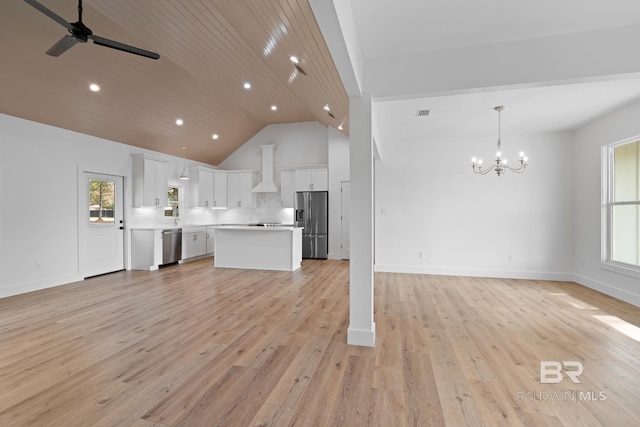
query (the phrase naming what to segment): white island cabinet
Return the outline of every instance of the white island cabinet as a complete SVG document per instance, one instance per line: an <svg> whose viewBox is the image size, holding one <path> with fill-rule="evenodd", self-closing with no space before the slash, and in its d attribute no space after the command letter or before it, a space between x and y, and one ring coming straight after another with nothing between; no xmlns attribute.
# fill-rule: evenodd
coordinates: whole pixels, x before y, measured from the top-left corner
<svg viewBox="0 0 640 427"><path fill-rule="evenodd" d="M294 271L301 267L302 253L302 227L286 226L265 227L243 226L223 226L215 228L215 248L214 267Z"/></svg>

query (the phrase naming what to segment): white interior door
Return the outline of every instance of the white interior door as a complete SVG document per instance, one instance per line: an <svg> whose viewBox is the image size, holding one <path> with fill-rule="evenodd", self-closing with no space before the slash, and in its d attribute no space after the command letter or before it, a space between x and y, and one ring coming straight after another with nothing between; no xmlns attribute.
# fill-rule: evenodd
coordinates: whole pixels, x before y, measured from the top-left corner
<svg viewBox="0 0 640 427"><path fill-rule="evenodd" d="M350 181L343 181L341 184L341 259L350 259Z"/></svg>
<svg viewBox="0 0 640 427"><path fill-rule="evenodd" d="M95 174L85 172L81 194L85 196L80 197L81 209L80 222L83 229L85 254L81 257L83 276L88 277L123 270L124 264L123 183L123 177L119 176Z"/></svg>

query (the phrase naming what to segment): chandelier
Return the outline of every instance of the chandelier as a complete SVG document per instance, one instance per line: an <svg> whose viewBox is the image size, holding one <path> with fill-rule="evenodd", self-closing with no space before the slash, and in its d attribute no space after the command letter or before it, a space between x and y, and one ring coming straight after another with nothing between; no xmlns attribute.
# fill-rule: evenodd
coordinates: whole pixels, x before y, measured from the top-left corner
<svg viewBox="0 0 640 427"><path fill-rule="evenodd" d="M494 169L499 177L508 170L518 173L522 173L526 169L528 158L523 151L519 153L519 163L518 167L512 167L508 165L507 159L502 157L501 148L501 125L500 116L501 112L504 108L504 106L497 106L493 108L498 112L498 134L496 159L494 164L489 167L483 168L482 165L483 161L480 159L472 158L472 166L474 173L478 174L485 175Z"/></svg>

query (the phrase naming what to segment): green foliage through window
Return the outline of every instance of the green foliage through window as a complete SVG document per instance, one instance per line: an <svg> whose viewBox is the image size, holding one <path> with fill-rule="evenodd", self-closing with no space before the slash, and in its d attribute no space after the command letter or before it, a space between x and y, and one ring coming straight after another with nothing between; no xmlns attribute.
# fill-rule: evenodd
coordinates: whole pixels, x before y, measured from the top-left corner
<svg viewBox="0 0 640 427"><path fill-rule="evenodd" d="M89 183L89 217L91 223L114 223L115 195L115 181L108 181L91 179Z"/></svg>

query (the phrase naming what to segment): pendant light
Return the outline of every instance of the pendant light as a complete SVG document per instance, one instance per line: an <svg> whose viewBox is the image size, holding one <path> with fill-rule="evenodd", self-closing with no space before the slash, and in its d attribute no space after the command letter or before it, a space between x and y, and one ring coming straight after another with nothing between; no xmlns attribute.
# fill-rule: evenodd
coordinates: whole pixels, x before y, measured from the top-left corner
<svg viewBox="0 0 640 427"><path fill-rule="evenodd" d="M184 180L189 180L189 178L188 174L186 170L186 154L185 152L187 147L185 146L182 147L183 157L183 168L182 172L179 177L179 179Z"/></svg>

